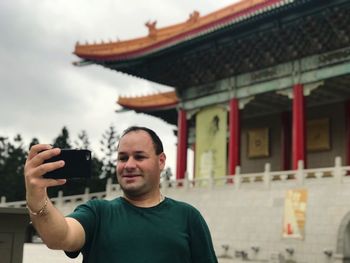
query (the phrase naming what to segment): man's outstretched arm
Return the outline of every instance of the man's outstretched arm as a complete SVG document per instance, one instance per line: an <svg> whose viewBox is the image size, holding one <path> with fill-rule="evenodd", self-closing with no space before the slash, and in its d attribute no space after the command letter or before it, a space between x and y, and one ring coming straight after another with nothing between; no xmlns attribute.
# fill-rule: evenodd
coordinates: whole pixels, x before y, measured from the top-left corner
<svg viewBox="0 0 350 263"><path fill-rule="evenodd" d="M26 192L26 196L27 204L31 219L34 226L45 244L52 249L61 249L67 251L77 251L83 247L85 240L85 233L83 228L79 222L72 218L65 218L61 212L52 204L47 195L47 188L64 184L67 180L63 179L49 179L43 178L43 175L51 171L55 170L64 166L64 161L60 161L49 163L44 163L44 161L60 153L60 149L56 148L53 149L51 145L39 144L31 147L25 164L24 173Z"/></svg>

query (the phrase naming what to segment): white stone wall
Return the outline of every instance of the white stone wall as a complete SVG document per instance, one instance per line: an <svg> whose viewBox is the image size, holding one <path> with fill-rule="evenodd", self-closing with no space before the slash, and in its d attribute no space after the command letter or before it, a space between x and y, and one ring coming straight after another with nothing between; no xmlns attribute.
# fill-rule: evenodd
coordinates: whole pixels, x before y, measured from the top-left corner
<svg viewBox="0 0 350 263"><path fill-rule="evenodd" d="M236 250L243 250L247 252L250 259L270 259L274 253L281 253L285 258L307 263L334 262L324 254L324 250L329 250L336 253L339 226L346 214L350 212L350 184L346 183L338 184L334 182L324 183L309 183L301 186L293 182L285 182L285 184L274 185L269 189L236 189L232 186L209 189L166 189L166 195L170 197L190 203L199 209L205 218L211 230L217 254L221 255L223 251L222 245L229 245L228 253L233 256ZM305 236L304 240L296 239L286 239L282 237L282 231L284 211L284 201L287 189L307 188L308 196L306 215ZM295 253L291 256L286 252L286 248L292 248ZM251 247L259 247L259 252L255 253Z"/></svg>
<svg viewBox="0 0 350 263"><path fill-rule="evenodd" d="M161 189L164 195L172 198L190 203L202 213L210 228L216 252L219 257L225 253L223 246L229 246L226 255L232 258L232 263L241 260L236 257L236 252L245 252L251 260L258 260L266 262L284 262L282 258L292 260L299 263L343 262L340 254L350 255L349 241L350 237L350 176L346 176L350 171L350 166L341 166L341 160L337 159L334 167L303 170L301 165L299 169L294 171L269 172L269 166L265 166L265 172L254 174L238 174L233 177L228 177L223 181L230 180L235 183L224 184L209 178L204 181L165 182L163 186L171 183L171 187L162 187ZM305 235L303 239L287 239L282 237L285 195L289 189L306 189L308 193L305 226ZM89 193L88 190L82 195L64 197L60 196L51 199L64 214L68 214L78 205L92 198L101 198L112 199L122 194L118 186L108 183L105 192L97 193ZM25 206L25 201L9 203L2 197L0 206ZM337 251L341 246L338 241L343 239L345 251ZM331 251L331 256L327 257L324 251ZM293 250L293 254L288 254L286 249ZM253 247L258 248L258 252L253 251ZM221 262L230 262L221 258Z"/></svg>

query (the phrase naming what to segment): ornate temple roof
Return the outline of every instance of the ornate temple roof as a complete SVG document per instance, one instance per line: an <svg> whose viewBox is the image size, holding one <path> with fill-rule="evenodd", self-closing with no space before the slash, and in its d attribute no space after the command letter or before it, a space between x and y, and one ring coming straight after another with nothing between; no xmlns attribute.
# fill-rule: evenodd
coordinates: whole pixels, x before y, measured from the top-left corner
<svg viewBox="0 0 350 263"><path fill-rule="evenodd" d="M196 11L192 12L186 21L170 26L157 29L156 21L145 23L149 30L148 36L122 41L94 44L76 44L74 52L81 60L73 64L78 65L97 64L110 69L175 88L179 98L183 98L183 91L190 87L196 87L241 74L256 71L299 58L334 49L327 43L330 35L332 39L338 32L347 32L346 21L347 9L337 10L337 6L346 4L347 0L335 0L330 2L325 0L244 0L203 16ZM312 31L311 38L302 38L303 33L310 35ZM328 20L334 21L336 25L329 25ZM345 37L343 42L336 41L343 46ZM333 31L334 26L340 27Z"/></svg>
<svg viewBox="0 0 350 263"><path fill-rule="evenodd" d="M128 109L139 110L157 110L175 108L179 101L176 95L175 91L168 91L170 92L165 92L149 95L133 97L126 97L120 96L118 99L117 103L121 106Z"/></svg>
<svg viewBox="0 0 350 263"><path fill-rule="evenodd" d="M119 111L132 110L138 113L144 113L161 119L165 121L170 124L177 125L177 107L179 100L175 92L176 91L169 91L167 92L161 92L156 94L140 96L132 97L120 96L117 101L118 104L124 108Z"/></svg>
<svg viewBox="0 0 350 263"><path fill-rule="evenodd" d="M138 38L130 40L105 43L91 44L76 44L74 54L86 61L90 60L95 62L100 61L122 61L144 56L154 53L178 44L209 33L242 21L250 19L265 12L275 9L293 2L295 0L244 0L204 16L201 16L198 11L193 11L185 22L179 23L171 26L160 28L156 27L157 21L149 22L145 24L148 28L149 32L148 36Z"/></svg>
<svg viewBox="0 0 350 263"><path fill-rule="evenodd" d="M148 36L125 41L95 44L76 44L74 53L83 60L76 65L82 65L91 63L100 65L114 70L175 88L177 97L183 102L210 96L214 99L214 94L221 92L226 92L227 86L219 85L221 80L241 80L234 83L236 89L243 88L249 83L257 83L261 80L272 77L277 74L272 68L287 63L347 48L350 44L350 0L245 0L204 16L194 11L185 22L158 29L155 21L146 23L149 30ZM131 98L120 97L117 102L125 109L129 109L159 117L171 123L176 123L176 110L177 104L166 96L161 99L161 94ZM246 107L247 116L262 111L257 107L249 111Z"/></svg>

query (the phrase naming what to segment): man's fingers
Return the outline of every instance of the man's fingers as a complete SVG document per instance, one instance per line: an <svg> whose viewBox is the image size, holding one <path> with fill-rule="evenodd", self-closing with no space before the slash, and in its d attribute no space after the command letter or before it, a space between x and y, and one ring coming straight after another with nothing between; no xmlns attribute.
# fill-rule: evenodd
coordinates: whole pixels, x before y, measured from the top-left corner
<svg viewBox="0 0 350 263"><path fill-rule="evenodd" d="M30 166L32 167L36 167L44 163L44 161L50 159L50 158L58 155L62 151L58 148L54 148L54 149L45 150L41 152L36 154L30 161Z"/></svg>
<svg viewBox="0 0 350 263"><path fill-rule="evenodd" d="M65 179L49 179L51 180L46 180L47 182L47 187L57 186L65 184L67 180Z"/></svg>
<svg viewBox="0 0 350 263"><path fill-rule="evenodd" d="M58 162L46 163L41 165L33 169L32 169L31 173L26 175L27 179L26 181L29 187L29 185L37 187L48 187L60 185L64 184L67 180L59 180L43 178L42 176L47 173L54 170L58 169L64 166L64 161L56 161Z"/></svg>
<svg viewBox="0 0 350 263"><path fill-rule="evenodd" d="M66 179L50 179L36 178L32 178L29 183L36 186L37 187L44 188L56 186L62 185L66 183Z"/></svg>
<svg viewBox="0 0 350 263"><path fill-rule="evenodd" d="M62 151L58 148L52 148L52 146L48 144L38 144L33 146L32 146L29 152L24 169L24 173L27 195L36 196L41 195L39 196L46 195L46 187L58 186L63 184L67 181L63 179L58 180L43 178L43 175L47 173L63 167L65 164L63 160L53 162L43 163L52 157L56 156Z"/></svg>
<svg viewBox="0 0 350 263"><path fill-rule="evenodd" d="M35 168L34 168L32 173L35 174L35 177L42 176L47 173L63 167L65 165L64 161L57 161L55 162L45 163Z"/></svg>
<svg viewBox="0 0 350 263"><path fill-rule="evenodd" d="M52 149L52 146L48 144L36 144L38 145L33 145L30 149L28 155L28 160L30 160L39 153L46 150Z"/></svg>

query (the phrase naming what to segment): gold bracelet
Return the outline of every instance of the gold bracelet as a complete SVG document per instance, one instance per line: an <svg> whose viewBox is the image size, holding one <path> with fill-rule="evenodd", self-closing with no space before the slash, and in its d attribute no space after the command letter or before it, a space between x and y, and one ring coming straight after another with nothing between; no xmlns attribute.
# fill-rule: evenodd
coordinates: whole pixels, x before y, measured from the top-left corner
<svg viewBox="0 0 350 263"><path fill-rule="evenodd" d="M49 199L46 197L44 204L42 208L36 212L35 212L29 208L31 207L29 207L27 202L26 206L30 214L34 216L41 216L46 214L47 210L46 210L48 202Z"/></svg>

